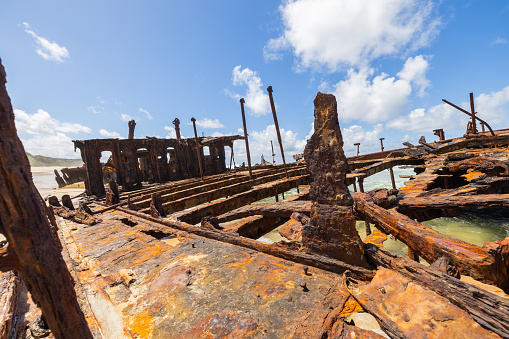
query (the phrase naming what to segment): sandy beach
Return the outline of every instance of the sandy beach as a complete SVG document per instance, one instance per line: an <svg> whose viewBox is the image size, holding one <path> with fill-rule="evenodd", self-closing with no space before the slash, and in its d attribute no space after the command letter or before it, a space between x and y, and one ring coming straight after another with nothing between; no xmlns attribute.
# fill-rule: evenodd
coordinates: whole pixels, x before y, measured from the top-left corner
<svg viewBox="0 0 509 339"><path fill-rule="evenodd" d="M63 188L58 188L58 184L55 180L54 170L61 170L62 167L32 167L31 170L34 183L43 198L54 195L60 199L62 195L67 194L72 197L80 194L84 192L85 188L84 183L80 182Z"/></svg>

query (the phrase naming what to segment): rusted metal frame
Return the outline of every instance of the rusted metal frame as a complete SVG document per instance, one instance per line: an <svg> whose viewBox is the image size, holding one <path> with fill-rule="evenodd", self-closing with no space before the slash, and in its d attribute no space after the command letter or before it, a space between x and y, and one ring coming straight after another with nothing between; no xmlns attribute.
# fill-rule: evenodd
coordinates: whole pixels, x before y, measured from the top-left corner
<svg viewBox="0 0 509 339"><path fill-rule="evenodd" d="M269 203L249 205L227 212L217 216L217 220L221 223L247 217L253 215L261 215L271 217L283 217L287 218L291 216L292 213L297 212L305 214L309 216L311 210L312 202L310 201L296 201L288 202L284 201L279 203Z"/></svg>
<svg viewBox="0 0 509 339"><path fill-rule="evenodd" d="M197 157L199 165L200 170L200 174L202 181L204 178L204 173L202 161L202 154L201 147L198 141L197 131L196 126L196 119L193 117L191 120L193 124L194 131L195 137L196 149Z"/></svg>
<svg viewBox="0 0 509 339"><path fill-rule="evenodd" d="M196 187L197 183L201 184L214 183L218 182L218 180L230 180L234 181L239 180L243 181L248 179L248 177L237 173L232 174L222 174L211 176L207 176L203 182L198 178L183 179L179 181L169 183L159 186L148 188L134 192L132 192L131 197L142 195L146 195L148 196L152 193L157 191L162 193L162 195L172 193L192 187ZM280 172L281 170L281 166L277 166L279 167L274 169L258 171L252 175L255 178L262 176ZM122 199L126 195L121 195Z"/></svg>
<svg viewBox="0 0 509 339"><path fill-rule="evenodd" d="M303 176L292 177L288 179L282 179L255 187L248 191L237 194L225 199L211 203L202 207L199 207L191 211L182 214L178 216L178 219L188 223L195 224L201 221L203 217L211 215L219 215L226 212L268 197L274 196L277 189L283 189L287 190L302 184L307 183L309 179L309 175L301 175Z"/></svg>
<svg viewBox="0 0 509 339"><path fill-rule="evenodd" d="M406 258L397 255L370 244L365 244L365 253L370 260L376 265L394 270L417 282L426 288L433 291L449 301L461 309L469 313L472 318L482 326L492 331L505 338L509 338L509 303L508 299L499 297L485 290L464 282L441 272L441 271L428 267Z"/></svg>
<svg viewBox="0 0 509 339"><path fill-rule="evenodd" d="M166 213L170 214L211 201L225 197L234 195L248 190L257 185L259 185L283 178L285 174L277 174L267 177L262 177L258 179L252 180L214 189L209 188L204 190L205 191L196 194L190 195L185 192L179 192L179 194L172 197L175 199L164 200L168 201L163 204ZM294 170L293 175L301 175L307 172L303 169L301 170ZM145 209L141 212L148 212Z"/></svg>
<svg viewBox="0 0 509 339"><path fill-rule="evenodd" d="M334 273L341 274L347 270L351 271L353 276L365 280L373 277L373 271L371 270L356 266L334 259L318 255L299 252L288 248L280 244L268 244L248 238L242 237L232 233L209 229L205 227L199 227L183 222L169 219L155 218L145 214L121 208L120 211L181 231L186 232L214 240L249 249L291 261L329 271Z"/></svg>
<svg viewBox="0 0 509 339"><path fill-rule="evenodd" d="M461 140L456 140L432 151L429 153L436 154L440 154L447 153L462 149L469 148L493 147L500 146L509 146L509 135L496 135L494 136L480 136L476 138L463 139Z"/></svg>
<svg viewBox="0 0 509 339"><path fill-rule="evenodd" d="M118 176L123 189L126 190L126 181L125 176L124 169L122 165L121 152L120 154L119 141L117 140L113 140L113 153L112 151L114 163L116 167Z"/></svg>
<svg viewBox="0 0 509 339"><path fill-rule="evenodd" d="M285 156L282 143L282 138L281 138L279 126L275 107L272 93L273 91L272 86L269 86L267 89L269 96L271 108L273 115L274 122L277 135L279 144L280 146L281 154L285 171L286 175L287 179L288 177L287 169L286 165Z"/></svg>
<svg viewBox="0 0 509 339"><path fill-rule="evenodd" d="M182 188L175 192L167 193L161 196L165 206L172 203L177 200L191 197L204 192L209 192L221 188L231 187L238 184L244 184L249 182L249 178L246 176L235 176L224 180L219 180L207 181L207 183L197 186L195 182L191 185L187 185L186 189ZM251 185L252 186L263 183L282 178L282 174L280 173L265 175L266 173L263 172L257 173L256 178ZM151 199L145 199L138 202L136 205L142 208L147 207ZM301 168L290 171L295 175L300 175L305 173L305 168Z"/></svg>
<svg viewBox="0 0 509 339"><path fill-rule="evenodd" d="M248 134L246 124L246 120L245 116L244 105L245 101L243 97L240 100L242 117L244 133L245 142L246 150L248 165L249 174L250 180L252 180L252 176L251 159L249 145L248 138Z"/></svg>
<svg viewBox="0 0 509 339"><path fill-rule="evenodd" d="M130 120L128 123L129 131L128 135L128 139L134 139L134 132L136 124L135 120Z"/></svg>
<svg viewBox="0 0 509 339"><path fill-rule="evenodd" d="M500 281L501 277L496 277L496 273L494 269L495 259L487 253L480 247L450 236L444 235L425 226L402 214L397 212L393 209L387 210L374 204L371 198L366 194L357 193L353 195L355 203L354 207L356 212L364 219L369 220L374 223L376 227L386 234L391 234L399 240L403 242L416 253L430 263L436 261L439 257L444 256L450 260L452 264L458 268L462 274L466 274L481 281L493 283L500 287L507 283L507 281Z"/></svg>
<svg viewBox="0 0 509 339"><path fill-rule="evenodd" d="M472 115L472 113L465 110L460 107L455 105L448 101L444 99L442 99L442 101L448 104L466 114L472 117L472 120L476 119L486 126L489 130L492 136L495 136L495 134L491 127L485 121L474 115Z"/></svg>

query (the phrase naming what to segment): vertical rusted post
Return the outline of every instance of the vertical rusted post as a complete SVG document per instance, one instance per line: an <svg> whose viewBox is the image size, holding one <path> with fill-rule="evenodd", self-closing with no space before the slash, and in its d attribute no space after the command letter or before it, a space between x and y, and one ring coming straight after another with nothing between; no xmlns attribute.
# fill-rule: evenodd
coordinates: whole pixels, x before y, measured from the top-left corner
<svg viewBox="0 0 509 339"><path fill-rule="evenodd" d="M364 221L365 224L366 236L370 235L371 233L370 223L368 221Z"/></svg>
<svg viewBox="0 0 509 339"><path fill-rule="evenodd" d="M378 138L380 139L381 149L382 153L384 151L383 140L386 138Z"/></svg>
<svg viewBox="0 0 509 339"><path fill-rule="evenodd" d="M180 120L177 118L175 118L172 123L174 124L175 128L176 136L177 140L179 140L180 142L181 138L180 129L179 124L180 126Z"/></svg>
<svg viewBox="0 0 509 339"><path fill-rule="evenodd" d="M477 130L475 116L474 99L472 91L470 94L471 118L472 132L474 134L477 134Z"/></svg>
<svg viewBox="0 0 509 339"><path fill-rule="evenodd" d="M354 192L357 192L357 187L356 183L355 179L356 181L355 177L353 183Z"/></svg>
<svg viewBox="0 0 509 339"><path fill-rule="evenodd" d="M360 177L358 178L359 184L359 189L361 193L364 193L364 189L363 182L364 178Z"/></svg>
<svg viewBox="0 0 509 339"><path fill-rule="evenodd" d="M136 125L135 120L130 120L128 123L129 130L128 139L134 139L134 130Z"/></svg>
<svg viewBox="0 0 509 339"><path fill-rule="evenodd" d="M396 189L396 185L395 180L393 169L391 166L389 169L391 180L393 190L394 189Z"/></svg>
<svg viewBox="0 0 509 339"><path fill-rule="evenodd" d="M360 143L355 143L354 146L357 146L357 156L359 156L360 152Z"/></svg>
<svg viewBox="0 0 509 339"><path fill-rule="evenodd" d="M408 255L409 259L413 260L417 262L420 262L419 257L420 256L409 247L408 248Z"/></svg>
<svg viewBox="0 0 509 339"><path fill-rule="evenodd" d="M248 138L248 134L246 124L245 114L244 105L245 101L243 97L240 100L243 125L245 141L246 149L248 164L249 175L249 179L252 180L252 174L251 161L249 145Z"/></svg>
<svg viewBox="0 0 509 339"><path fill-rule="evenodd" d="M285 158L280 131L277 118L275 107L272 94L273 90L271 85L267 89L267 90L269 94L270 103L272 111L277 135L279 144L280 146L281 154L283 162L286 177L288 180L288 174L286 165Z"/></svg>
<svg viewBox="0 0 509 339"><path fill-rule="evenodd" d="M273 145L272 139L271 141L272 156L273 158L273 164L275 164L275 155Z"/></svg>
<svg viewBox="0 0 509 339"><path fill-rule="evenodd" d="M13 269L20 273L33 300L40 308L55 338L91 339L92 335L77 298L72 278L61 253L61 248L54 236L43 202L32 180L29 161L22 143L16 132L13 108L5 87L6 79L5 71L0 59L0 182L2 186L2 194L0 194L0 233L5 236L7 243L3 245L0 257L0 272L9 271Z"/></svg>
<svg viewBox="0 0 509 339"><path fill-rule="evenodd" d="M195 136L196 147L198 160L199 164L201 179L203 180L204 178L202 161L201 160L201 155L200 146L198 141L196 125L196 120L193 116L191 119L191 120L193 123L194 132Z"/></svg>

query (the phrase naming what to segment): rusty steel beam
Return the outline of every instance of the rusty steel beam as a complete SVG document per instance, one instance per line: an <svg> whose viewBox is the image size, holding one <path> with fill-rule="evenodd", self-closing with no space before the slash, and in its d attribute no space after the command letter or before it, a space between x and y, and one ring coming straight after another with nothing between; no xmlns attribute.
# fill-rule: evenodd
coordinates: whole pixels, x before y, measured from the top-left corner
<svg viewBox="0 0 509 339"><path fill-rule="evenodd" d="M272 93L273 91L272 86L269 86L267 89L269 96L271 108L273 115L274 122L279 144L280 146L281 154L285 171L286 175L286 179L288 176L286 165L285 156L283 148L282 139L280 133L280 131L278 121L275 107Z"/></svg>
<svg viewBox="0 0 509 339"><path fill-rule="evenodd" d="M244 133L246 149L248 165L249 175L250 180L252 180L252 176L251 159L249 145L248 138L248 134L246 124L246 120L245 116L244 105L245 101L243 97L240 100L242 117Z"/></svg>
<svg viewBox="0 0 509 339"><path fill-rule="evenodd" d="M368 194L354 193L355 211L365 219L369 220L385 233L391 234L404 243L416 253L430 263L443 256L450 259L451 263L459 269L462 274L468 275L475 279L493 284L507 291L509 290L509 278L494 268L498 265L495 258L478 246L471 244L450 236L444 235L392 209L387 210L374 204L372 199Z"/></svg>
<svg viewBox="0 0 509 339"><path fill-rule="evenodd" d="M201 221L203 217L213 215L211 216L216 216L228 211L238 208L245 205L265 198L274 196L278 190L282 189L286 191L299 185L307 183L309 179L309 175L303 175L295 177L291 177L288 179L281 179L254 187L248 191L233 195L225 199L210 203L204 206L189 211L178 216L179 220L192 224L195 224Z"/></svg>
<svg viewBox="0 0 509 339"><path fill-rule="evenodd" d="M312 201L296 201L288 202L284 201L282 202L248 205L225 213L217 216L217 220L221 223L251 216L252 215L261 215L269 217L284 217L289 218L293 212L298 212L309 216L311 209Z"/></svg>
<svg viewBox="0 0 509 339"><path fill-rule="evenodd" d="M282 244L269 244L248 238L242 237L232 233L219 231L219 230L196 226L179 221L168 219L155 218L143 213L136 212L121 208L120 211L158 224L167 226L173 229L186 232L218 241L223 242L257 251L287 260L341 274L347 270L351 271L353 276L363 280L367 280L373 276L373 270L360 267L346 263L342 261L314 254L310 254L294 250Z"/></svg>

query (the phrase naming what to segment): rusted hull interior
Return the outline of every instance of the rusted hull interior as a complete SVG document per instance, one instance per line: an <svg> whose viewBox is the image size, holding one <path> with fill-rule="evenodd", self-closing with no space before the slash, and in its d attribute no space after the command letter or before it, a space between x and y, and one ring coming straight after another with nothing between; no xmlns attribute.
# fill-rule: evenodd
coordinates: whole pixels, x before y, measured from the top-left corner
<svg viewBox="0 0 509 339"><path fill-rule="evenodd" d="M347 159L343 152L335 97L319 93L315 101L315 132L307 145L301 162L284 165L261 166L233 172L227 171L224 147L240 137L165 140L150 138L119 140L115 139L76 141L86 165L87 197L74 201L69 197L49 200L48 217L59 215L55 221L64 259L73 281L77 299L94 338L322 338L490 338L509 337L509 238L477 246L432 230L419 222L442 216L458 215L465 209L506 208L509 191L509 135L503 131L429 143ZM0 278L0 288L3 297L0 319L7 319L0 333L9 333L14 338L25 338L45 330L39 312L27 296L28 285L14 273L4 273ZM388 169L393 186L368 192L364 188L365 178ZM413 166L416 174L397 191L394 181L393 166ZM408 259L386 251L383 245L389 234L409 247ZM355 228L355 221L365 221L369 236L362 240ZM263 242L261 238L276 231L283 237L281 241ZM117 174L104 186L103 176L105 166ZM104 166L98 161L103 151L112 151L111 160ZM210 156L202 154L205 144L209 146ZM420 258L431 266L420 264ZM351 196L349 186L356 192Z"/></svg>

